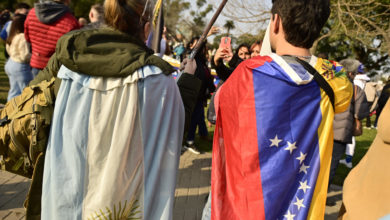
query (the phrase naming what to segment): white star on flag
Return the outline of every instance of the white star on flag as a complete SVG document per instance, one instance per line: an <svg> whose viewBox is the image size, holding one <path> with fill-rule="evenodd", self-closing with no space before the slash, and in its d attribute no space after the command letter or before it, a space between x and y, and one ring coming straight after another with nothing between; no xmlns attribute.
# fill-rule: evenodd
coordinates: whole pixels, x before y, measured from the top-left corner
<svg viewBox="0 0 390 220"><path fill-rule="evenodd" d="M296 197L296 202L293 204L297 206L299 212L300 208L304 207L302 208L305 208L305 205L303 203L304 199L300 199L302 200L298 199L298 197Z"/></svg>
<svg viewBox="0 0 390 220"><path fill-rule="evenodd" d="M284 149L290 151L290 154L292 154L293 150L294 150L298 147L295 146L296 142L292 143L291 143L287 141L288 145L289 146Z"/></svg>
<svg viewBox="0 0 390 220"><path fill-rule="evenodd" d="M300 161L300 164L305 160L306 156L306 154L304 154L301 152L300 151L300 156L296 158L296 159Z"/></svg>
<svg viewBox="0 0 390 220"><path fill-rule="evenodd" d="M293 220L295 216L294 214L290 213L289 209L288 212L286 215L283 216L288 220Z"/></svg>
<svg viewBox="0 0 390 220"><path fill-rule="evenodd" d="M307 180L306 180L303 182L299 181L300 185L298 189L298 190L301 189L305 192L303 193L306 193L306 190L311 188L311 187L307 185Z"/></svg>
<svg viewBox="0 0 390 220"><path fill-rule="evenodd" d="M300 168L299 173L301 172L305 172L303 173L307 174L307 169L311 167L309 166L307 166L303 163L301 167Z"/></svg>
<svg viewBox="0 0 390 220"><path fill-rule="evenodd" d="M270 147L274 146L278 147L280 141L281 143L282 139L278 139L277 134L274 139L268 139L272 142L270 146Z"/></svg>

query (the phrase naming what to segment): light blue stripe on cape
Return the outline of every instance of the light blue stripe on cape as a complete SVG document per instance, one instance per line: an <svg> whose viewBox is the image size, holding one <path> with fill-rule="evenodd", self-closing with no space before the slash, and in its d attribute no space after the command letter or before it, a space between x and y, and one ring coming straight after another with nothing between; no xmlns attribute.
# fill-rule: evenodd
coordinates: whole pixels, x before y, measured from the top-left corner
<svg viewBox="0 0 390 220"><path fill-rule="evenodd" d="M83 204L85 192L85 179L86 155L88 139L89 113L94 91L89 88L92 77L72 72L63 65L57 76L63 80L57 97L51 130L46 154L42 198L42 219L82 219L83 213ZM161 70L152 66L147 66L137 71L139 78L137 83L138 89L138 105L141 124L141 128L144 156L144 166L143 219L171 219L177 170L184 125L184 109L178 89L172 77L161 74Z"/></svg>

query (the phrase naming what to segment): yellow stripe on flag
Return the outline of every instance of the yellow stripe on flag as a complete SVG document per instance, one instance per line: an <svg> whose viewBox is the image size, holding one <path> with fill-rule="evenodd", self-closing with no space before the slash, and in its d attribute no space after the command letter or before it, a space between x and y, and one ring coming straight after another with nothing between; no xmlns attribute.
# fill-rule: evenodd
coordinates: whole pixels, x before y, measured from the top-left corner
<svg viewBox="0 0 390 220"><path fill-rule="evenodd" d="M162 0L157 0L156 5L155 3L155 7L153 11L153 27L156 27L157 23L157 22L159 11L162 6Z"/></svg>

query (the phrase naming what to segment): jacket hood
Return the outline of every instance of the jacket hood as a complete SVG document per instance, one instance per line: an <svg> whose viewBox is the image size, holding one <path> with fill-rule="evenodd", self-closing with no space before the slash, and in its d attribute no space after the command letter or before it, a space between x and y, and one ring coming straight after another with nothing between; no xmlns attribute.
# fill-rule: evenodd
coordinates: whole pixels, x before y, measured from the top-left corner
<svg viewBox="0 0 390 220"><path fill-rule="evenodd" d="M64 14L70 11L70 9L65 5L60 3L49 1L45 1L40 3L36 3L34 6L36 15L39 21L45 24L50 24L56 21L61 18Z"/></svg>
<svg viewBox="0 0 390 220"><path fill-rule="evenodd" d="M140 68L147 65L153 65L158 67L162 70L164 74L168 75L175 71L173 67L159 57L155 56L153 50L147 48L144 42L137 38L109 27L104 27L106 28L73 31L62 36L57 43L56 51L56 55L59 61L68 68L73 71L87 75L98 76L122 77L130 75Z"/></svg>

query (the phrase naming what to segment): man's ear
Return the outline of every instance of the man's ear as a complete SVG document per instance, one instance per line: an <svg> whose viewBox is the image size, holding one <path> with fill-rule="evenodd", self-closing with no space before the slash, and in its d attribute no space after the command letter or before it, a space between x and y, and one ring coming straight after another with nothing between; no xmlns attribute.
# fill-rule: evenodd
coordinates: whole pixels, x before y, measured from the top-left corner
<svg viewBox="0 0 390 220"><path fill-rule="evenodd" d="M272 30L274 34L277 34L279 32L280 28L281 22L280 18L278 14L273 14L272 17L273 18L272 21L273 21L272 24Z"/></svg>
<svg viewBox="0 0 390 220"><path fill-rule="evenodd" d="M148 39L151 28L150 22L146 22L144 26L144 40L147 40Z"/></svg>

